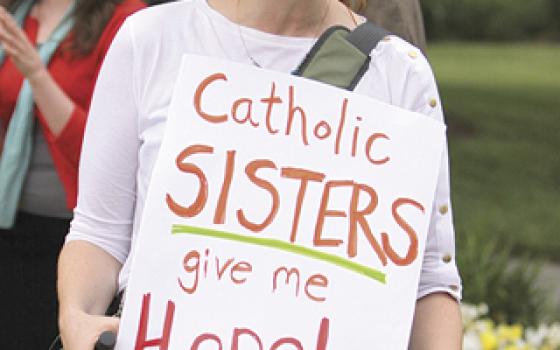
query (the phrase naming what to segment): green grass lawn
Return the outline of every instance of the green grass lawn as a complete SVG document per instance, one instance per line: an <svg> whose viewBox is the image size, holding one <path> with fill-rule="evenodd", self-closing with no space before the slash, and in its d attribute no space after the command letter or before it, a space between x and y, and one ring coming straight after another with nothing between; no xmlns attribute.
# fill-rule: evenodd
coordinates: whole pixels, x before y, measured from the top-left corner
<svg viewBox="0 0 560 350"><path fill-rule="evenodd" d="M560 262L560 47L532 44L487 44L439 43L430 45L428 54L437 78L445 109L449 132L453 197L457 235L463 235L472 232L497 237L513 244L517 252L525 252Z"/></svg>

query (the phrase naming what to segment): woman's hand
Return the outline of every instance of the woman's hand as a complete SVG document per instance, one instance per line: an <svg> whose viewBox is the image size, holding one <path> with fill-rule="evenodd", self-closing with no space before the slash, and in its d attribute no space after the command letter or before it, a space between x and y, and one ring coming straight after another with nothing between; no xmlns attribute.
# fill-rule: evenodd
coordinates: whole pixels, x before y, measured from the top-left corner
<svg viewBox="0 0 560 350"><path fill-rule="evenodd" d="M117 335L119 324L119 318L115 317L96 316L80 311L67 312L60 317L60 328L62 344L65 350L73 350L94 349L95 344L101 334L106 331L110 331Z"/></svg>
<svg viewBox="0 0 560 350"><path fill-rule="evenodd" d="M96 316L104 314L115 294L118 284L118 275L122 265L111 255L92 243L84 241L70 241L65 244L59 257L57 289L59 300L59 324L64 350L92 350L101 332L110 331L117 333L119 326L119 319L114 317Z"/></svg>
<svg viewBox="0 0 560 350"><path fill-rule="evenodd" d="M12 60L20 72L29 80L46 72L46 68L42 62L36 49L27 37L25 33L17 24L13 18L4 8L0 6L0 44L6 53Z"/></svg>
<svg viewBox="0 0 560 350"><path fill-rule="evenodd" d="M33 91L33 99L45 118L48 128L55 137L61 133L70 118L75 107L74 103L69 97L56 83L41 60L39 55L36 49L27 37L25 33L17 24L13 18L4 8L0 6L0 45L5 51L17 68L29 82Z"/></svg>

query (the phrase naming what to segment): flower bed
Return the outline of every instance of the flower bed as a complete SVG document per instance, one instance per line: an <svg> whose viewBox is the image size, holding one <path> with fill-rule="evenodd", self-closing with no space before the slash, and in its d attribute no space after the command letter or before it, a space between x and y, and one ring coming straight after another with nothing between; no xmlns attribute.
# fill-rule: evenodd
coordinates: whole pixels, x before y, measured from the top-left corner
<svg viewBox="0 0 560 350"><path fill-rule="evenodd" d="M525 329L519 324L510 325L504 324L496 324L487 316L488 312L488 307L484 304L476 305L463 304L461 307L464 329L463 350L560 350L560 323L554 323L550 325L541 324L538 328L529 328Z"/></svg>

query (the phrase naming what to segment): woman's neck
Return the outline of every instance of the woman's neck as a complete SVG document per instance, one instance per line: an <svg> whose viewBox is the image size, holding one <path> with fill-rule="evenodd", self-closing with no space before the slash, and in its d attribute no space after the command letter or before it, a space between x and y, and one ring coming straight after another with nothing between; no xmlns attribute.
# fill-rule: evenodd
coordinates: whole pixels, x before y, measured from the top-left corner
<svg viewBox="0 0 560 350"><path fill-rule="evenodd" d="M67 8L73 0L38 0L35 4L32 10L32 16L37 17L48 17L46 18L54 17L58 17L60 13L65 13Z"/></svg>
<svg viewBox="0 0 560 350"><path fill-rule="evenodd" d="M39 0L36 2L36 6L40 6L47 8L60 8L60 7L64 8L68 6L73 0Z"/></svg>
<svg viewBox="0 0 560 350"><path fill-rule="evenodd" d="M30 15L38 20L39 24L39 29L37 35L37 42L42 43L48 39L54 30L63 18L73 0L39 0L32 9Z"/></svg>
<svg viewBox="0 0 560 350"><path fill-rule="evenodd" d="M337 0L208 0L209 5L231 20L241 25L257 29L266 32L281 35L304 37L316 37L326 28L335 24L344 25L352 28L354 23L351 15L344 5Z"/></svg>

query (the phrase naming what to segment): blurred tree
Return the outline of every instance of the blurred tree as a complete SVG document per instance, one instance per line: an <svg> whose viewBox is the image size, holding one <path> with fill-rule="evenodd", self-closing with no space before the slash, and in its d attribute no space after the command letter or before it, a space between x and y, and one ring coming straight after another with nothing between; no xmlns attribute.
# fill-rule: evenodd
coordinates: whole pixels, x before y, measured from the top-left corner
<svg viewBox="0 0 560 350"><path fill-rule="evenodd" d="M553 38L560 41L560 1L558 0L549 0L548 3L549 15L552 20L552 25L553 29L551 34Z"/></svg>
<svg viewBox="0 0 560 350"><path fill-rule="evenodd" d="M495 41L527 40L560 38L560 0L534 0L530 1L522 0L423 0L422 5L424 12L428 37L434 39L490 40Z"/></svg>

